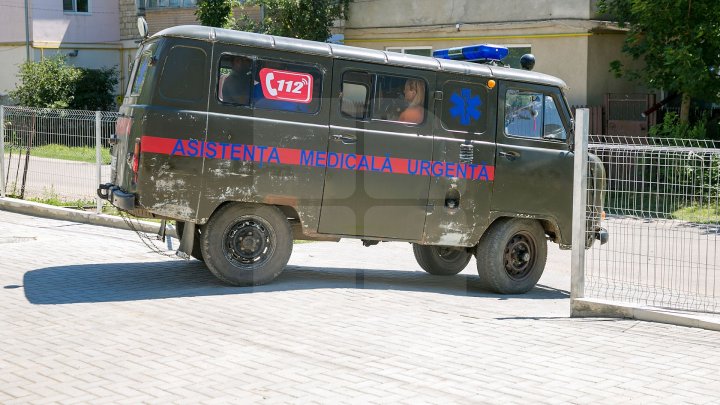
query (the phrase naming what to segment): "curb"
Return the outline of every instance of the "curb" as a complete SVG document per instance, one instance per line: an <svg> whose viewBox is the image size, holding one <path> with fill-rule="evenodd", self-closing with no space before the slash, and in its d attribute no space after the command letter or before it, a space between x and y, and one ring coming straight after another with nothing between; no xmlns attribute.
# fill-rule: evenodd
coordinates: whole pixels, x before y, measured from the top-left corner
<svg viewBox="0 0 720 405"><path fill-rule="evenodd" d="M104 214L99 214L60 207L29 201L22 200L11 198L4 198L0 197L0 210L22 214L36 216L53 219L70 221L79 223L102 226L127 230L133 230L127 224L123 218ZM137 230L149 233L158 233L160 228L160 224L152 222L133 220ZM175 227L168 224L166 231L166 235L176 238Z"/></svg>
<svg viewBox="0 0 720 405"><path fill-rule="evenodd" d="M571 317L588 317L621 318L669 324L681 326L699 328L716 331L720 331L720 318L716 317L712 317L699 313L685 312L628 303L586 298L577 298L571 300Z"/></svg>

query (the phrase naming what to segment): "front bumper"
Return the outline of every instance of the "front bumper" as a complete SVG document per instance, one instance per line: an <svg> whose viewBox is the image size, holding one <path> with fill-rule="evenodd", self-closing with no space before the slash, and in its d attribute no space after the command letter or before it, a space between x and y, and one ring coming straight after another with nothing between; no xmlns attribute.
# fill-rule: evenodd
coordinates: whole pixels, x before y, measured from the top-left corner
<svg viewBox="0 0 720 405"><path fill-rule="evenodd" d="M100 184L97 190L97 195L102 199L109 201L114 206L125 211L133 211L136 207L135 194L124 192L120 187L110 183L103 184Z"/></svg>

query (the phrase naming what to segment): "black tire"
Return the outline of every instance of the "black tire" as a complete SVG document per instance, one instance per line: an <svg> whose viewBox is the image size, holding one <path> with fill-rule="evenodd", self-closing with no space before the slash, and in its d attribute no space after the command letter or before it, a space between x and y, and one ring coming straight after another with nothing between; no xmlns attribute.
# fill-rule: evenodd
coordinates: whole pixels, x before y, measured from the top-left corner
<svg viewBox="0 0 720 405"><path fill-rule="evenodd" d="M527 219L511 218L496 220L480 239L476 253L478 273L486 286L496 293L505 294L519 294L528 292L535 286L543 273L547 257L547 242L544 230L538 221Z"/></svg>
<svg viewBox="0 0 720 405"><path fill-rule="evenodd" d="M446 276L451 276L460 273L467 265L471 258L471 253L464 249L441 246L430 246L413 244L413 252L416 260L423 270L433 275Z"/></svg>
<svg viewBox="0 0 720 405"><path fill-rule="evenodd" d="M272 206L238 203L232 203L219 208L202 229L201 246L206 265L214 275L227 284L238 286L249 286L267 283L276 278L284 269L291 255L293 244L291 229L286 217L278 208Z"/></svg>
<svg viewBox="0 0 720 405"><path fill-rule="evenodd" d="M200 227L196 225L194 239L191 256L196 259L200 261L204 261L201 248L201 244ZM185 222L181 221L176 221L176 232L178 240L182 242L182 236L184 232L184 228Z"/></svg>

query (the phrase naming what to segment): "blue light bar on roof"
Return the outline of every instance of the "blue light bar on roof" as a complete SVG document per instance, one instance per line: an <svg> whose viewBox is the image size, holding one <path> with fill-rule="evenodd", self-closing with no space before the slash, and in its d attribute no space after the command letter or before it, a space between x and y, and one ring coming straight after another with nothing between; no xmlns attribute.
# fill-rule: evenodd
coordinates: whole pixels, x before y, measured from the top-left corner
<svg viewBox="0 0 720 405"><path fill-rule="evenodd" d="M433 52L434 57L443 59L462 60L467 60L471 61L476 60L501 60L507 56L509 51L507 47L488 44L483 44L481 45L476 45L438 50Z"/></svg>

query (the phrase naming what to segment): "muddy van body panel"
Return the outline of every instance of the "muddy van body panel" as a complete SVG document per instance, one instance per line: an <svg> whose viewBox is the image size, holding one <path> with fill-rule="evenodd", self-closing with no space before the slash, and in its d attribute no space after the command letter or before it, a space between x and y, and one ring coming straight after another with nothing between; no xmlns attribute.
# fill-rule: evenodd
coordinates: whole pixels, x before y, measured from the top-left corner
<svg viewBox="0 0 720 405"><path fill-rule="evenodd" d="M550 221L559 229L561 244L570 245L572 215L573 154L569 149L567 139L548 139L544 137L517 136L508 125L509 113L507 95L509 91L525 92L551 98L546 100L562 105L562 95L559 88L514 81L501 81L499 86L498 113L498 125L496 135L497 152L496 163L496 174L491 206L491 216L498 218L506 216L538 219ZM534 116L530 115L519 121L530 131L542 135L543 123L536 120ZM558 114L567 136L570 136L570 112L560 108Z"/></svg>
<svg viewBox="0 0 720 405"><path fill-rule="evenodd" d="M162 50L155 58L156 79L152 88L151 98L147 105L136 105L134 122L139 122L141 159L139 165L137 188L138 202L142 207L156 215L185 221L196 222L198 218L198 204L202 198L203 170L203 160L171 153L179 140L201 142L206 139L209 74L212 46L210 42L181 38L166 38L163 43Z"/></svg>
<svg viewBox="0 0 720 405"><path fill-rule="evenodd" d="M394 66L336 60L334 68L333 95L340 94L344 80L353 81L349 77L367 77L370 93L383 101L369 106L376 118L372 119L358 119L342 114L340 103L332 103L330 135L327 146L328 156L339 156L345 163L337 165L328 165L323 196L319 232L347 236L421 241L427 210L427 200L430 177L397 172L403 169L407 171L408 165L394 162L429 162L432 157L432 142L433 108L431 103L422 123L412 124L397 121L392 116L397 94L382 94L380 78L396 80L415 79L425 83L427 94L433 94L435 75L432 71L410 71Z"/></svg>
<svg viewBox="0 0 720 405"><path fill-rule="evenodd" d="M219 151L213 158L205 158L203 197L198 210L203 223L220 204L229 201L239 201L270 204L291 207L299 215L305 235L316 234L324 183L325 167L302 165L282 159L291 155L301 156L327 151L329 109L331 104L330 91L332 75L332 59L315 55L305 55L299 64L296 55L249 46L239 47L219 42L215 44L209 107L208 133L207 142L225 146L227 156L223 157ZM296 67L317 73L322 80L312 83L316 92L312 97L320 99L315 112L286 111L269 108L253 108L249 105L236 105L220 101L221 78L219 62L222 55L246 57L255 61L258 67L263 63L290 63Z"/></svg>
<svg viewBox="0 0 720 405"><path fill-rule="evenodd" d="M435 101L436 109L434 131L433 162L468 163L473 173L468 176L434 176L431 181L428 212L422 244L433 245L470 247L475 245L489 224L490 203L493 189L495 160L495 139L497 89L488 87L487 82L490 78L489 69L484 76L472 76L444 73L438 75L437 89L442 92L442 98ZM464 99L474 99L476 103L467 109L463 109L461 104Z"/></svg>

